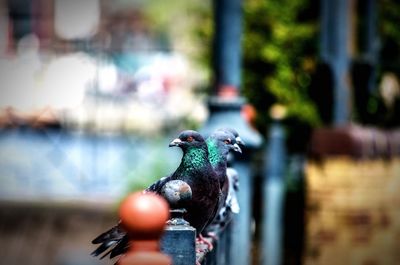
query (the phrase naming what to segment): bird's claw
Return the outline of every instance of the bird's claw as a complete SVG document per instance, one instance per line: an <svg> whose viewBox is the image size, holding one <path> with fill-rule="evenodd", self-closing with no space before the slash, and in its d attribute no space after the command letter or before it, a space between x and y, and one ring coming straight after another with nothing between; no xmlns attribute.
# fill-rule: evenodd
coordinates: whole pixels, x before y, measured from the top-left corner
<svg viewBox="0 0 400 265"><path fill-rule="evenodd" d="M196 240L200 243L201 243L206 245L208 250L211 251L213 250L213 245L210 241L206 239L200 234Z"/></svg>

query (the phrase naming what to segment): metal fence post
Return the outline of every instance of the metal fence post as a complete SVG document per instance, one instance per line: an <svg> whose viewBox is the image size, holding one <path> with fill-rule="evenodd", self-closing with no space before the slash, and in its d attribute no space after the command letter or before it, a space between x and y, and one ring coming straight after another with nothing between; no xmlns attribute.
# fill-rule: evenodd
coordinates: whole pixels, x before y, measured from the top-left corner
<svg viewBox="0 0 400 265"><path fill-rule="evenodd" d="M162 252L172 257L173 261L173 265L192 265L196 264L196 244L195 246L196 231L193 227L187 224L179 223L181 224L171 224L167 225L165 229L164 234L161 240L161 245L160 247Z"/></svg>
<svg viewBox="0 0 400 265"><path fill-rule="evenodd" d="M171 258L160 252L159 243L160 238L163 233L165 225L169 215L169 208L167 203L162 197L155 194L137 192L127 196L121 204L119 211L120 218L123 226L127 231L130 241L129 251L118 261L118 265L167 265L171 264Z"/></svg>
<svg viewBox="0 0 400 265"><path fill-rule="evenodd" d="M161 241L161 248L162 252L172 257L173 263L175 265L191 265L196 264L196 230L183 218L187 210L183 208L185 204L192 199L192 191L189 185L183 181L179 180L173 180L166 183L162 189L161 193L167 200L171 208L170 211L170 219L169 219ZM176 194L180 195L178 200Z"/></svg>
<svg viewBox="0 0 400 265"><path fill-rule="evenodd" d="M240 213L234 217L232 221L231 234L230 257L230 264L240 265L243 264L251 264L252 258L250 254L252 243L251 225L252 215L252 195L253 191L252 180L252 174L248 160L240 160L235 162L235 168L238 172L240 177L240 185L238 194L237 194L240 207Z"/></svg>
<svg viewBox="0 0 400 265"><path fill-rule="evenodd" d="M265 172L265 176L262 189L263 202L264 204L262 214L262 255L261 260L263 265L282 265L282 244L283 222L284 188L284 174L286 162L285 139L285 133L283 128L279 121L271 123L265 156L266 165Z"/></svg>
<svg viewBox="0 0 400 265"><path fill-rule="evenodd" d="M327 0L321 0L321 50L320 55L322 60L330 66L333 72L334 97L333 116L334 125L344 125L349 121L351 112L351 93L348 80L350 61L349 38L351 38L350 32L351 28L350 14L353 0L339 0L335 1Z"/></svg>
<svg viewBox="0 0 400 265"><path fill-rule="evenodd" d="M214 3L214 16L215 20L214 27L213 60L213 95L209 101L210 116L203 128L200 130L204 135L208 135L215 130L222 127L231 127L237 130L246 144L243 154L238 161L235 162L233 167L238 171L240 180L240 186L238 195L238 199L241 210L238 216L235 216L231 223L231 233L228 237L230 242L225 245L225 250L227 254L226 258L230 265L243 265L252 263L250 254L251 246L251 213L252 175L250 169L250 163L252 151L261 145L262 139L260 134L248 125L241 115L241 110L244 100L239 95L239 90L241 83L241 46L242 24L242 0L216 0Z"/></svg>

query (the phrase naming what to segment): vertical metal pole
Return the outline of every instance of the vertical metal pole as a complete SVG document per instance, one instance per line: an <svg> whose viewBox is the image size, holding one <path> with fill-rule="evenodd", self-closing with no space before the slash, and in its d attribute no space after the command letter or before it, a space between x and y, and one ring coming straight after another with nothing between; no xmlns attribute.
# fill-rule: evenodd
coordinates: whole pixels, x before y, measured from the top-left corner
<svg viewBox="0 0 400 265"><path fill-rule="evenodd" d="M236 89L240 88L241 72L241 44L242 22L242 13L241 0L214 0L215 35L214 36L214 49L213 60L214 76L216 84L215 88L218 90L222 86L230 86Z"/></svg>
<svg viewBox="0 0 400 265"><path fill-rule="evenodd" d="M373 68L372 74L369 79L368 89L370 93L375 89L376 85L377 72L376 70L379 58L378 59L379 53L379 40L377 30L377 5L376 0L367 0L365 4L366 4L366 14L365 12L366 24L367 30L365 39L363 40L366 45L365 57L369 61Z"/></svg>
<svg viewBox="0 0 400 265"><path fill-rule="evenodd" d="M201 131L206 135L218 128L225 126L229 126L235 128L250 149L260 146L262 140L260 134L248 125L241 115L241 108L245 100L239 96L241 81L241 47L242 25L242 0L214 0L214 22L213 59L213 73L214 79L213 90L214 94L210 97L209 104L210 116Z"/></svg>
<svg viewBox="0 0 400 265"><path fill-rule="evenodd" d="M188 225L168 225L165 229L164 233L160 241L160 248L162 252L168 255L172 258L174 265L181 265L196 264L196 248L195 244L196 230L192 227Z"/></svg>
<svg viewBox="0 0 400 265"><path fill-rule="evenodd" d="M327 0L321 0L321 49L320 53L322 60L323 60L330 65L333 72L334 84L334 103L333 110L334 124L339 126L345 124L349 121L351 113L351 92L348 77L350 61L349 50L349 37L351 28L350 13L351 15L352 0L339 0L335 1Z"/></svg>
<svg viewBox="0 0 400 265"><path fill-rule="evenodd" d="M265 177L262 190L264 206L263 205L262 228L262 252L261 263L264 265L278 265L282 264L282 246L283 221L284 189L284 172L286 163L285 140L285 134L282 125L277 121L271 125L265 159L266 163L265 173Z"/></svg>
<svg viewBox="0 0 400 265"><path fill-rule="evenodd" d="M235 169L237 170L240 177L240 186L238 194L238 200L240 207L240 213L232 219L230 254L230 264L237 265L242 265L251 264L251 258L250 254L251 248L251 241L252 237L251 232L251 220L252 212L251 210L252 200L251 196L252 192L252 180L250 168L247 162L243 161L235 161Z"/></svg>
<svg viewBox="0 0 400 265"><path fill-rule="evenodd" d="M229 254L228 260L230 265L240 265L251 264L251 258L250 254L251 246L251 214L252 174L250 168L251 151L260 146L262 141L261 135L247 124L241 115L241 110L244 100L239 96L241 79L241 45L242 23L242 0L214 0L214 10L215 28L213 48L213 74L214 78L213 89L213 95L209 101L210 116L201 131L206 136L215 130L222 127L231 127L236 129L246 144L246 148L243 155L239 160L235 162L233 167L238 171L240 184L238 196L238 200L240 207L240 212L238 216L235 216L231 224L230 244L226 244L226 250Z"/></svg>
<svg viewBox="0 0 400 265"><path fill-rule="evenodd" d="M378 37L377 30L377 5L376 0L366 0L366 15L365 13L367 28L366 36L365 40L363 40L366 44L366 52L368 57L375 57L378 50L379 41L377 37Z"/></svg>
<svg viewBox="0 0 400 265"><path fill-rule="evenodd" d="M12 23L13 37L15 41L19 41L23 37L28 34L32 33L32 9L33 5L31 1L27 0L8 0L7 2L9 13L10 19L11 17Z"/></svg>

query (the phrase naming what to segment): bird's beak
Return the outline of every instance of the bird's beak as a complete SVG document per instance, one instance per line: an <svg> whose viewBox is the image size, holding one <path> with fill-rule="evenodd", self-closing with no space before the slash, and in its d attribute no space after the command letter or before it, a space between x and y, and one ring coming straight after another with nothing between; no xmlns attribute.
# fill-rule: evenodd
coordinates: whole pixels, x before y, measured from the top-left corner
<svg viewBox="0 0 400 265"><path fill-rule="evenodd" d="M233 150L236 152L242 153L242 151L238 144L236 143L234 144L233 145Z"/></svg>
<svg viewBox="0 0 400 265"><path fill-rule="evenodd" d="M169 145L169 147L180 146L180 144L183 142L178 138L174 139Z"/></svg>
<svg viewBox="0 0 400 265"><path fill-rule="evenodd" d="M237 143L238 144L244 146L245 146L245 144L243 140L242 140L239 136L235 138L235 139Z"/></svg>

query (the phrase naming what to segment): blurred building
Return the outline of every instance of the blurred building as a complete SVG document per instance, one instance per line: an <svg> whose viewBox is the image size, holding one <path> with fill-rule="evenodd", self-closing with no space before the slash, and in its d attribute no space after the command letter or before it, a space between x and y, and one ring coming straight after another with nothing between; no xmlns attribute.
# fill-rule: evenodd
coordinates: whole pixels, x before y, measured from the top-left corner
<svg viewBox="0 0 400 265"><path fill-rule="evenodd" d="M0 232L2 236L0 243L0 264L55 264L59 265L110 264L89 256L93 249L90 241L99 233L117 221L113 210L117 201L130 190L142 188L171 169L177 162L180 152L166 148L169 140L164 137L171 132L175 133L187 123L195 125L204 120L207 113L201 97L195 95L195 89L200 79L184 52L175 49L168 30L156 28L149 15L145 1L103 1L93 0L75 1L53 0L0 0L0 220Z"/></svg>

